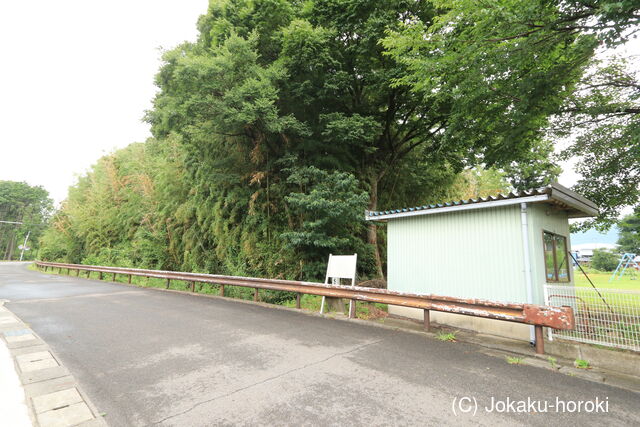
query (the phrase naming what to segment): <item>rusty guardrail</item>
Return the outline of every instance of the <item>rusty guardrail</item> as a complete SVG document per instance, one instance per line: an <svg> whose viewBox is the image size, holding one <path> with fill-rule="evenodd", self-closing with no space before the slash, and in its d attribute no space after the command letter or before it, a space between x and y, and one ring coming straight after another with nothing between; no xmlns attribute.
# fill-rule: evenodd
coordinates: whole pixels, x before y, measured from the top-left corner
<svg viewBox="0 0 640 427"><path fill-rule="evenodd" d="M112 274L114 281L117 274L127 275L130 284L132 276L138 276L165 279L167 290L171 280L187 281L194 292L196 283L216 284L220 286L220 295L224 297L224 285L255 288L254 300L258 301L258 289L264 289L293 292L297 294L296 307L300 309L300 298L302 294L308 294L354 300L348 317L355 318L355 301L374 302L416 308L424 310L424 329L430 330L430 310L527 324L535 326L536 338L536 353L544 354L543 326L558 329L573 329L575 321L572 308L567 306L558 307L513 303L505 303L479 299L465 299L427 294L416 294L373 288L333 285L311 282L231 276L196 273L72 264L36 261L35 264L46 271L50 268L58 268L60 274L64 268L70 274L73 269L78 277L81 271L87 271L87 278L91 272L98 272L101 281L105 274Z"/></svg>

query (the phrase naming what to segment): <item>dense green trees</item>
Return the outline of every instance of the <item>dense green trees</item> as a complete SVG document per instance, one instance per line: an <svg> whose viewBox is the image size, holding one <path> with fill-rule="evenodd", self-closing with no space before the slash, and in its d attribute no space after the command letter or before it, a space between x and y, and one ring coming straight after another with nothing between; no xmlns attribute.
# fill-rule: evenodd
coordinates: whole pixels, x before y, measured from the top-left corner
<svg viewBox="0 0 640 427"><path fill-rule="evenodd" d="M476 101L463 102L453 89L433 90L430 95L396 83L407 75L408 65L385 53L382 42L388 31L400 31L406 20L417 19L428 25L437 25L440 9L431 2L322 0L300 4L283 0L256 1L215 1L199 22L200 36L196 44L185 44L165 55L166 64L156 78L161 91L149 116L156 139L178 134L185 146L196 193L206 195L197 205L206 205L232 193L234 206L245 211L250 201L253 215L268 217L270 228L285 224L295 228L299 221L285 205L291 188L288 176L292 169L313 167L324 170L336 170L353 174L360 188L368 193L367 209L440 199L455 175L466 167L483 164L516 168L518 162L530 159L534 138L525 131L506 136L504 117L489 116ZM378 275L382 273L376 224L369 224L367 235ZM480 122L465 134L460 131L470 124L460 121L461 109L468 116L475 115ZM443 62L437 80L454 74L459 64ZM223 235L238 232L235 227L217 237L228 243L227 251L242 242L242 238L227 240ZM538 131L546 110L532 115L531 126ZM244 228L251 214L236 225ZM268 236L266 227L260 240ZM285 166L283 158L294 164Z"/></svg>
<svg viewBox="0 0 640 427"><path fill-rule="evenodd" d="M385 231L363 221L364 210L426 203L490 193L546 184L560 173L550 157L554 147L543 136L551 115L556 114L572 93L594 52L597 37L563 29L563 20L580 14L580 2L568 8L552 2L503 1L501 8L476 8L475 2L338 0L215 0L198 22L199 38L164 53L164 63L155 80L160 90L147 116L154 138L145 144L135 144L102 159L73 189L44 239L47 257L79 262L101 262L260 276L319 279L329 253L359 253L361 276L381 276ZM599 33L608 40L620 37L604 29ZM526 29L544 22L545 31Z"/></svg>
<svg viewBox="0 0 640 427"><path fill-rule="evenodd" d="M607 250L597 249L593 251L593 255L591 259L591 267L599 271L610 272L615 270L619 263L620 257L619 255L614 253Z"/></svg>
<svg viewBox="0 0 640 427"><path fill-rule="evenodd" d="M532 187L539 176L546 177L526 152L534 149L545 170L551 141L568 138L569 142L562 152L562 160L576 159L578 171L584 176L575 188L601 206L601 214L594 223L606 228L617 220L621 206L640 204L640 116L638 75L622 60L603 59L603 51L625 43L640 30L640 3L632 0L575 1L507 0L486 4L471 0L439 1L432 1L442 12L435 21L426 21L414 16L399 30L391 30L384 42L393 58L406 65L410 71L396 81L400 85L407 85L430 99L443 95L455 98L450 124L451 138L456 141L464 139L479 151L486 162L508 168L513 156L524 155L522 172L513 184ZM583 228L591 227L595 221L586 221Z"/></svg>
<svg viewBox="0 0 640 427"><path fill-rule="evenodd" d="M575 141L561 154L564 159L577 158L577 171L583 176L576 186L578 191L597 203L600 207L602 213L595 223L599 228L606 228L617 221L623 206L640 207L640 75L636 69L635 73L624 59L618 59L591 71L582 78L579 84L579 89L565 104L563 114L557 124L556 134L575 136ZM594 225L592 220L584 224L584 228Z"/></svg>
<svg viewBox="0 0 640 427"><path fill-rule="evenodd" d="M52 226L45 233L40 256L45 259L60 259L77 263L105 263L124 266L141 265L156 268L172 268L189 264L188 257L183 256L182 236L190 236L190 215L184 215L183 198L189 193L183 178L183 155L180 147L171 138L160 142L154 142L133 144L99 160L89 173L81 177L76 185L70 188L69 196L51 222Z"/></svg>
<svg viewBox="0 0 640 427"><path fill-rule="evenodd" d="M18 246L24 243L25 239L29 233L28 246L32 249L26 252L25 259L32 259L33 254L37 252L39 239L43 232L47 221L52 211L52 202L47 191L39 186L31 186L24 182L0 181L0 221L8 221L0 224L0 259L12 259L19 258ZM11 224L7 222L18 222L23 224Z"/></svg>
<svg viewBox="0 0 640 427"><path fill-rule="evenodd" d="M618 242L621 251L628 253L632 253L640 255L640 211L636 211L635 213L627 216L619 223L620 235Z"/></svg>

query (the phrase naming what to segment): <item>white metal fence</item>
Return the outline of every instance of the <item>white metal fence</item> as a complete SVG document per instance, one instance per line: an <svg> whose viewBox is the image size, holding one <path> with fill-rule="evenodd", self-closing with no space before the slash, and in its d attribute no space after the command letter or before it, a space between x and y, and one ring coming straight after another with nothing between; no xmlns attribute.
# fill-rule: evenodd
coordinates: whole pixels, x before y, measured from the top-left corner
<svg viewBox="0 0 640 427"><path fill-rule="evenodd" d="M614 289L600 289L555 285L544 285L545 304L553 306L571 306L574 310L576 325L574 330L549 330L549 340L555 336L559 338L612 347L640 351L640 292Z"/></svg>

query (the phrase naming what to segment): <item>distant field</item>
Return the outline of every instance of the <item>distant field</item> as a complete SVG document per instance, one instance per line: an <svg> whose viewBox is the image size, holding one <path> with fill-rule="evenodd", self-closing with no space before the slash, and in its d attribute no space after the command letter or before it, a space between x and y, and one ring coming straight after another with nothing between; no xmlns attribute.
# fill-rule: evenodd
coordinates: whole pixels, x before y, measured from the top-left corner
<svg viewBox="0 0 640 427"><path fill-rule="evenodd" d="M609 282L612 273L587 273L594 284L597 288L609 288L640 291L640 273L635 274L635 279L629 274L625 274L625 276L619 279L615 279ZM590 287L590 284L580 270L574 270L575 285L582 287Z"/></svg>

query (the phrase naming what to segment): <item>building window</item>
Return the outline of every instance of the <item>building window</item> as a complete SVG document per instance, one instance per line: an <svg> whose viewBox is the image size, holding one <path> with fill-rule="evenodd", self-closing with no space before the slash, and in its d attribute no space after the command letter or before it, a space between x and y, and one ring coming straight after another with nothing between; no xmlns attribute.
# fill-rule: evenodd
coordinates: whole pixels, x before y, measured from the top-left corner
<svg viewBox="0 0 640 427"><path fill-rule="evenodd" d="M544 232L543 236L546 278L547 282L570 282L570 277L567 248L566 237L548 232Z"/></svg>

